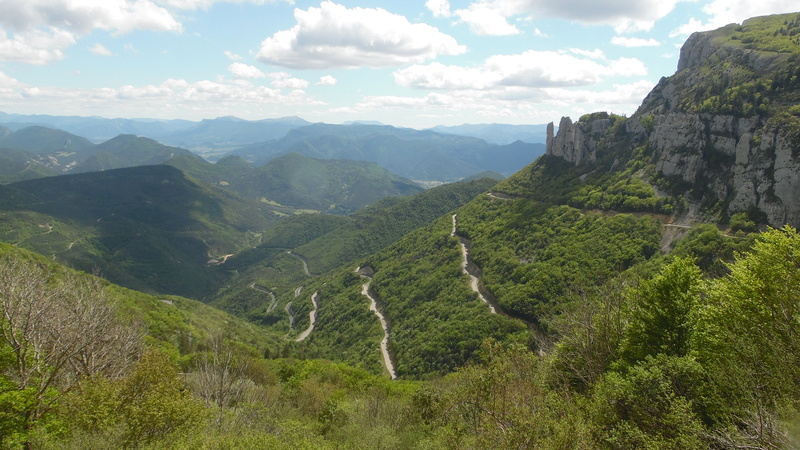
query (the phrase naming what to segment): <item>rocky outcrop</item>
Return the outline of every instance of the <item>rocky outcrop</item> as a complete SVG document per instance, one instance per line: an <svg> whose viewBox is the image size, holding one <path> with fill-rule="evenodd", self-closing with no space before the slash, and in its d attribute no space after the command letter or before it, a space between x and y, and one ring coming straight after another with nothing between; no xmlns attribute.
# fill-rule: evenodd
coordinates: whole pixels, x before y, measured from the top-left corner
<svg viewBox="0 0 800 450"><path fill-rule="evenodd" d="M727 115L676 113L652 115L652 129L644 134L651 153L650 162L664 176L682 180L689 186L701 186L720 200L727 203L727 214L745 211L754 206L766 214L769 223L776 227L787 223L800 227L800 147L780 129L767 125L758 117L739 118ZM586 124L572 122L566 118L561 121L559 133L548 141L547 154L560 157L577 165L594 162L599 148L603 151L601 138L588 132ZM623 126L626 133L635 135L643 132L640 115L626 121Z"/></svg>
<svg viewBox="0 0 800 450"><path fill-rule="evenodd" d="M577 165L593 163L607 153L632 154L634 147L647 146L648 164L672 181L683 181L696 197L687 200L719 202L727 208L727 214L757 208L767 215L769 225L780 226L786 223L796 226L800 225L800 141L785 123L775 119L782 109L793 106L786 101L787 93L795 94L800 87L790 86L782 93L763 92L771 106L768 112L746 114L708 111L704 108L685 106L706 99L698 95L718 95L723 90L746 82L779 79L778 67L785 71L791 54L746 48L727 38L732 31L740 30L742 26L734 24L716 32L696 33L688 39L682 50L677 73L669 78L663 78L644 100L642 105L632 117L617 125L613 136L607 132L611 125L607 119L585 120L574 123L568 118L562 118L557 135L553 135L553 123L548 126L547 154L560 157ZM714 76L721 87L710 93L692 90L708 76ZM738 80L742 73L748 74L745 81ZM602 117L601 113L586 118Z"/></svg>
<svg viewBox="0 0 800 450"><path fill-rule="evenodd" d="M568 161L578 164L585 162L595 162L600 139L613 123L608 117L596 119L587 123L583 122L573 123L569 117L561 117L558 134L554 136L554 129L553 122L547 125L546 154L560 157Z"/></svg>
<svg viewBox="0 0 800 450"><path fill-rule="evenodd" d="M687 39L682 47L677 68L677 72L702 66L713 60L735 60L740 64L750 68L760 75L766 74L777 64L789 59L791 55L787 53L767 52L745 48L740 45L728 44L723 38L735 30L747 25L754 19L750 19L741 25L731 24L713 32L704 32L694 33Z"/></svg>

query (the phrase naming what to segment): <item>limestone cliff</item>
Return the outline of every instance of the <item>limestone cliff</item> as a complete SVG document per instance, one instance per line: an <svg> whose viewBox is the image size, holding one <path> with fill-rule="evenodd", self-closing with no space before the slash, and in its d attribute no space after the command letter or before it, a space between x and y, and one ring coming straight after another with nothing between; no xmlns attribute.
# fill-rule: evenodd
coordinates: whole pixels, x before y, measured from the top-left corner
<svg viewBox="0 0 800 450"><path fill-rule="evenodd" d="M779 226L785 223L800 227L800 98L800 39L800 15L792 14L748 20L741 25L730 25L719 30L691 35L682 49L677 74L662 79L646 98L637 112L610 130L612 121L597 114L586 116L575 124L568 118L561 118L558 134L553 135L552 126L548 127L547 154L561 157L577 165L597 163L600 159L636 154L646 159L653 179L667 180L674 189L672 195L681 195L718 213L731 214L756 208L765 214L769 224ZM773 39L758 41L771 23L796 31L779 48ZM780 37L779 28L775 28L774 36ZM634 148L644 149L637 153Z"/></svg>

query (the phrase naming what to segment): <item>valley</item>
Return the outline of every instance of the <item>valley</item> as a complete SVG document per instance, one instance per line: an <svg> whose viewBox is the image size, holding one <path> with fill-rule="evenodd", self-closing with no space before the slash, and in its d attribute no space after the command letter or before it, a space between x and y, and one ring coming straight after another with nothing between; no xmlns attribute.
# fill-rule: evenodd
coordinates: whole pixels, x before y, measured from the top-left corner
<svg viewBox="0 0 800 450"><path fill-rule="evenodd" d="M310 123L296 117L251 121L229 117L199 122L0 115L0 359L0 444L10 448L721 448L795 448L800 395L800 211L796 195L800 181L800 14L761 17L692 35L683 46L676 74L662 78L630 117L600 111L542 126L461 126L417 130L383 125ZM438 186L426 188L411 180L434 180ZM113 129L150 135L107 135Z"/></svg>

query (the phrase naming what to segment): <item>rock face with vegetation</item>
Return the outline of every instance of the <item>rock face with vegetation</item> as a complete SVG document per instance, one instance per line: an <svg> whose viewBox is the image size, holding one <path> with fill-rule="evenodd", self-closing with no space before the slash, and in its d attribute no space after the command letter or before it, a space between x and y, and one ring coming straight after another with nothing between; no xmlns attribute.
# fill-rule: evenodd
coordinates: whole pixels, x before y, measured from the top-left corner
<svg viewBox="0 0 800 450"><path fill-rule="evenodd" d="M800 14L789 14L750 19L741 25L732 24L718 30L693 34L682 48L677 74L661 80L632 117L624 118L601 114L587 115L574 124L569 118L562 118L557 136L549 127L547 154L561 157L577 165L590 165L602 160L618 169L626 159L637 158L646 164L650 181L674 196L688 191L687 200L701 206L705 213L724 219L736 213L747 212L754 221L775 225L800 223L800 162L798 158L800 141Z"/></svg>
<svg viewBox="0 0 800 450"><path fill-rule="evenodd" d="M442 186L406 198L390 197L349 216L326 214L273 218L253 233L250 219L265 218L232 193L201 185L175 167L158 166L47 178L0 186L0 238L34 246L44 257L0 242L0 446L7 448L488 448L674 449L797 448L800 398L800 233L789 225L756 233L756 224L791 217L794 155L797 132L794 51L797 14L758 19L691 38L678 74L661 82L631 119L599 112L563 122L558 135L550 131L549 153L503 181L481 180ZM107 266L137 277L137 284L151 287L181 278L185 292L203 281L224 283L211 304L248 319L248 323L202 304L173 296L151 296L120 288L47 260L81 248L87 257L145 255L153 260L115 259ZM675 224L686 213L699 219L728 220L735 236L711 224ZM248 163L230 158L221 165L227 178ZM209 181L217 169L195 164L195 177ZM739 205L747 176L758 196ZM193 257L204 270L187 272ZM213 265L203 261L215 247ZM383 364L389 357L396 374ZM369 310L371 303L386 323Z"/></svg>

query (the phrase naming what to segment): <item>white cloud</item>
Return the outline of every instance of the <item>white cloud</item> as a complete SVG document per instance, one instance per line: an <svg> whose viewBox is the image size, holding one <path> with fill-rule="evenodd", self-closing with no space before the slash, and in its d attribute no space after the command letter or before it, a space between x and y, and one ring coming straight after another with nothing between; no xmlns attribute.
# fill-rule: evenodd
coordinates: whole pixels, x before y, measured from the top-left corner
<svg viewBox="0 0 800 450"><path fill-rule="evenodd" d="M253 66L237 62L235 62L229 65L228 69L236 78L241 79L252 79L263 78L266 76L264 72L257 68Z"/></svg>
<svg viewBox="0 0 800 450"><path fill-rule="evenodd" d="M67 30L79 34L85 34L95 29L103 29L120 35L135 30L172 31L181 31L182 27L168 10L148 0L27 0L23 1L0 1L0 27L15 32L24 32L44 28Z"/></svg>
<svg viewBox="0 0 800 450"><path fill-rule="evenodd" d="M606 0L601 2L593 0L480 0L470 4L468 8L454 11L459 17L476 31L482 29L480 25L484 23L498 23L499 17L509 26L505 28L492 28L509 33L514 25L508 24L507 19L517 16L528 18L557 18L589 24L613 26L620 33L640 30L649 31L656 22L671 12L680 0ZM480 11L482 14L471 14L470 11Z"/></svg>
<svg viewBox="0 0 800 450"><path fill-rule="evenodd" d="M611 107L599 108L594 109L614 110L631 113L640 105L643 98L651 91L654 85L651 81L639 81L631 84L615 84L612 90L600 91L578 90L573 90L557 88L551 89L543 89L547 96L545 102L551 102L555 105L563 106L579 104L583 105L628 105L628 108L615 108ZM629 111L620 111L625 109Z"/></svg>
<svg viewBox="0 0 800 450"><path fill-rule="evenodd" d="M464 112L493 121L528 123L544 123L557 120L570 107L577 117L588 111L604 110L622 114L632 114L640 104L642 99L653 87L653 83L648 81L639 81L631 84L613 85L610 89L597 91L556 88L534 89L508 88L500 94L494 91L465 90L440 93L429 93L423 96L408 97L402 96L368 96L363 98L361 102L340 112L356 115L369 115L373 117L377 114L395 111L413 110L415 117L431 117L430 124L449 117L458 117Z"/></svg>
<svg viewBox="0 0 800 450"><path fill-rule="evenodd" d="M308 87L309 81L293 77L289 73L283 72L274 72L267 75L274 80L269 84L273 87L279 89L304 89Z"/></svg>
<svg viewBox="0 0 800 450"><path fill-rule="evenodd" d="M461 20L469 25L472 32L478 35L497 36L503 36L520 34L522 32L518 28L507 21L507 17L502 11L495 8L490 4L481 2L472 4L466 9L455 10L455 13Z"/></svg>
<svg viewBox="0 0 800 450"><path fill-rule="evenodd" d="M99 56L112 56L113 54L110 50L101 44L97 43L89 49L91 53L92 53Z"/></svg>
<svg viewBox="0 0 800 450"><path fill-rule="evenodd" d="M236 114L246 110L257 111L264 107L279 107L290 106L294 107L323 105L319 101L309 98L302 90L294 89L287 93L272 87L254 85L245 80L223 81L201 80L193 83L182 79L168 79L159 84L147 85L126 85L114 88L79 89L47 86L32 86L18 81L0 72L0 102L6 108L23 113L40 113L44 110L57 110L64 114L89 115L107 115L117 117L177 117L207 116L213 112L222 115Z"/></svg>
<svg viewBox="0 0 800 450"><path fill-rule="evenodd" d="M463 53L467 50L452 37L427 24L412 24L404 17L379 8L349 8L325 0L318 8L311 7L306 10L295 9L294 14L297 24L289 30L280 31L263 41L257 55L258 59L266 64L299 69L320 69L340 67L385 67L421 62L439 55L454 55Z"/></svg>
<svg viewBox="0 0 800 450"><path fill-rule="evenodd" d="M33 30L13 35L9 35L0 29L0 61L15 61L30 64L45 64L63 58L65 49L75 44L76 40L74 33L63 30L54 29L49 31L41 30Z"/></svg>
<svg viewBox="0 0 800 450"><path fill-rule="evenodd" d="M579 55L584 56L591 59L600 60L605 60L606 58L604 52L600 49L596 49L591 51L575 48L571 48L568 50L572 53Z"/></svg>
<svg viewBox="0 0 800 450"><path fill-rule="evenodd" d="M260 5L274 3L283 3L294 4L294 0L157 0L157 3L176 9L192 10L203 9L207 9L215 3L251 3Z"/></svg>
<svg viewBox="0 0 800 450"><path fill-rule="evenodd" d="M715 29L731 23L740 23L745 20L752 17L776 14L796 12L799 8L796 0L713 0L701 9L710 17L704 22L700 19L693 17L685 24L679 27L670 33L670 37L686 35L696 31L703 31Z"/></svg>
<svg viewBox="0 0 800 450"><path fill-rule="evenodd" d="M450 17L452 14L450 10L450 4L448 0L427 0L425 4L426 8L431 11L434 17Z"/></svg>
<svg viewBox="0 0 800 450"><path fill-rule="evenodd" d="M323 86L332 86L337 84L338 80L334 77L329 75L326 75L321 77L320 78L316 85Z"/></svg>
<svg viewBox="0 0 800 450"><path fill-rule="evenodd" d="M547 87L585 86L599 83L603 77L616 75L641 76L647 74L643 63L639 60L623 58L619 60L609 61L605 65L591 59L578 58L574 56L562 53L549 51L528 51L518 55L498 55L487 59L486 66L495 72L503 74L500 84L508 86Z"/></svg>
<svg viewBox="0 0 800 450"><path fill-rule="evenodd" d="M652 47L661 45L661 43L655 39L631 38L619 36L616 36L611 39L611 43L615 45L632 48L639 47Z"/></svg>
<svg viewBox="0 0 800 450"><path fill-rule="evenodd" d="M243 59L243 57L242 56L227 50L223 53L231 60L234 61L238 61Z"/></svg>
<svg viewBox="0 0 800 450"><path fill-rule="evenodd" d="M527 51L521 54L509 55L496 55L489 58L479 67L471 68L444 65L436 62L426 65L414 65L394 72L395 82L400 86L424 89L437 89L460 90L464 89L481 90L495 89L503 87L526 87L530 88L584 86L597 84L604 78L614 76L642 76L647 74L645 66L640 60L633 58L621 58L617 60L606 60L601 52L575 52L578 56L560 52L546 51Z"/></svg>
<svg viewBox="0 0 800 450"><path fill-rule="evenodd" d="M24 83L22 83L16 79L0 71L0 98L9 95L14 95L18 91L27 87Z"/></svg>
<svg viewBox="0 0 800 450"><path fill-rule="evenodd" d="M0 1L0 60L18 61L34 64L43 64L63 58L63 50L76 43L78 38L96 29L106 30L116 35L128 33L135 30L170 31L181 32L182 26L168 11L149 0L27 0L23 1Z"/></svg>
<svg viewBox="0 0 800 450"><path fill-rule="evenodd" d="M472 89L482 90L497 86L500 80L499 75L483 68L467 68L459 66L449 66L435 62L427 65L413 65L395 72L394 77L396 83L401 86L422 89L444 89L451 90Z"/></svg>

